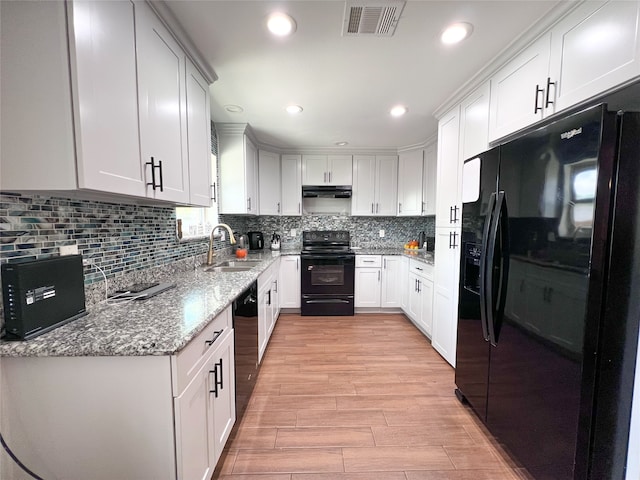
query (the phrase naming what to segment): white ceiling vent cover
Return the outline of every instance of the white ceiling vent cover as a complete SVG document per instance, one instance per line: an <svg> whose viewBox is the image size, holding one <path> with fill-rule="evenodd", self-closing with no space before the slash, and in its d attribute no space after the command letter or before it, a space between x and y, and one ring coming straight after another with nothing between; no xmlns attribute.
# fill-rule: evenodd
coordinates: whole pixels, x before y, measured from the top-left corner
<svg viewBox="0 0 640 480"><path fill-rule="evenodd" d="M384 1L350 0L345 3L345 12L343 26L343 36L391 36L394 34L403 9L406 2L402 0L394 0Z"/></svg>

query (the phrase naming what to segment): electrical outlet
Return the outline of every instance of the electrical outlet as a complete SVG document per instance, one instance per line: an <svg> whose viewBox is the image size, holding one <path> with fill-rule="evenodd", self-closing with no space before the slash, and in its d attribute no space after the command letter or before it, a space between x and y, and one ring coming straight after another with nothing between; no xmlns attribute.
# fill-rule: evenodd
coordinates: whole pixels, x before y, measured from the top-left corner
<svg viewBox="0 0 640 480"><path fill-rule="evenodd" d="M290 232L290 237L295 237L297 232L296 233L296 229L291 229Z"/></svg>
<svg viewBox="0 0 640 480"><path fill-rule="evenodd" d="M384 238L385 234L385 230L384 229L380 229L382 230L379 230L379 236L380 238Z"/></svg>
<svg viewBox="0 0 640 480"><path fill-rule="evenodd" d="M220 234L220 241L224 242L226 239L226 235L224 231L221 231ZM220 230L222 230L221 228Z"/></svg>
<svg viewBox="0 0 640 480"><path fill-rule="evenodd" d="M77 244L73 244L75 245L60 246L59 248L59 252L61 256L78 254L78 248Z"/></svg>

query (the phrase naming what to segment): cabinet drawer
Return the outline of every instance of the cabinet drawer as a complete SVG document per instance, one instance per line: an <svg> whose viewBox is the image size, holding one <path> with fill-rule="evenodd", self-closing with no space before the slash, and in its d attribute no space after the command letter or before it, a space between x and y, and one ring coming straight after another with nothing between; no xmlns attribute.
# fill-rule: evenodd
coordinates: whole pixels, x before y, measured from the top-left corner
<svg viewBox="0 0 640 480"><path fill-rule="evenodd" d="M381 267L382 263L380 255L356 255L356 262L355 267Z"/></svg>
<svg viewBox="0 0 640 480"><path fill-rule="evenodd" d="M410 259L409 267L409 271L419 276L429 280L433 280L433 273L434 269L433 265L430 265L416 260Z"/></svg>
<svg viewBox="0 0 640 480"><path fill-rule="evenodd" d="M207 325L203 331L199 334L181 351L176 355L172 357L172 381L174 392L174 396L178 396L196 375L201 364L207 355L211 353L216 348L218 343L223 339L223 335L232 327L231 310L230 306ZM213 338L215 338L215 343L209 343Z"/></svg>

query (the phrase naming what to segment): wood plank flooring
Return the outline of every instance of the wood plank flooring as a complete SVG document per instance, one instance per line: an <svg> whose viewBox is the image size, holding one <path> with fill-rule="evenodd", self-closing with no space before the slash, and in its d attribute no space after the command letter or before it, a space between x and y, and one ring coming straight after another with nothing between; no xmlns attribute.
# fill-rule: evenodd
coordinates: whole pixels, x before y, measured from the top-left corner
<svg viewBox="0 0 640 480"><path fill-rule="evenodd" d="M229 441L214 476L218 480L511 480L528 478L502 450L467 406L461 405L454 395L454 371L432 348L428 340L402 315L357 315L353 317L303 317L284 313L279 318L261 367L257 384L244 417Z"/></svg>

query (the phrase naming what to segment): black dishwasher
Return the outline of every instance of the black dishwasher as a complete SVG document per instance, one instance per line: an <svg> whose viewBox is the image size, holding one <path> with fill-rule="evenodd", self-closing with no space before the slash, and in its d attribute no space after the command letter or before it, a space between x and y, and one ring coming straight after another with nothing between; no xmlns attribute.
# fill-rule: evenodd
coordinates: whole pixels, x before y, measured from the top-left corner
<svg viewBox="0 0 640 480"><path fill-rule="evenodd" d="M257 282L253 282L233 303L233 322L235 342L235 362L236 396L236 424L239 424L246 408L257 379L258 367L258 315Z"/></svg>

